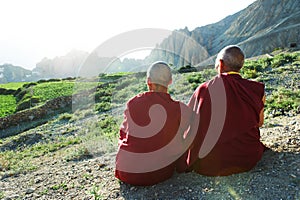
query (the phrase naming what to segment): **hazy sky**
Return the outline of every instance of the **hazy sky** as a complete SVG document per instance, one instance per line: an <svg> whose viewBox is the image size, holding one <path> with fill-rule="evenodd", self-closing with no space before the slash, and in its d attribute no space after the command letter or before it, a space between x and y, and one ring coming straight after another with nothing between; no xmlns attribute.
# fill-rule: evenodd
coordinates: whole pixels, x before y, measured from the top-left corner
<svg viewBox="0 0 300 200"><path fill-rule="evenodd" d="M137 0L109 0L105 1L93 0L0 0L0 64L9 63L29 69L34 68L36 63L45 57L51 58L64 55L73 49L83 50L88 52L92 51L103 42L119 34L136 29L147 28L158 28L171 30L184 28L186 26L191 30L197 27L216 22L245 8L256 0L186 0L182 1L166 0L153 0L149 1Z"/></svg>

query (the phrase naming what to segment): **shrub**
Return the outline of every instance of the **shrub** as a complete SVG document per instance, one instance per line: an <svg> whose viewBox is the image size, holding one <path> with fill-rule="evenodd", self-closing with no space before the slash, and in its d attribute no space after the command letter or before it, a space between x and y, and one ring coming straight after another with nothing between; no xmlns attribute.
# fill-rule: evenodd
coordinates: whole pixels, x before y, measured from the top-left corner
<svg viewBox="0 0 300 200"><path fill-rule="evenodd" d="M274 116L278 115L282 115L286 114L291 111L297 113L300 106L300 92L299 90L295 90L283 88L277 88L271 95L267 97L266 104L266 111Z"/></svg>
<svg viewBox="0 0 300 200"><path fill-rule="evenodd" d="M28 92L24 89L18 89L15 93L14 95L18 103L26 94Z"/></svg>
<svg viewBox="0 0 300 200"><path fill-rule="evenodd" d="M29 87L37 85L37 83L33 82L29 83L27 83L23 85L23 88L29 88Z"/></svg>
<svg viewBox="0 0 300 200"><path fill-rule="evenodd" d="M258 77L259 72L263 72L265 68L267 65L262 64L261 61L261 60L257 61L246 61L242 69L241 68L241 73L244 78L249 79L253 79Z"/></svg>
<svg viewBox="0 0 300 200"><path fill-rule="evenodd" d="M67 121L71 120L73 116L73 114L69 113L64 113L60 115L58 119L58 120Z"/></svg>
<svg viewBox="0 0 300 200"><path fill-rule="evenodd" d="M280 54L279 54L275 56L274 57L272 63L272 67L275 68L279 67L288 63L291 63L295 61L296 59L297 61L298 56L295 52L295 54L286 53L282 53Z"/></svg>
<svg viewBox="0 0 300 200"><path fill-rule="evenodd" d="M205 82L206 80L202 75L200 72L194 72L192 73L191 73L186 77L188 82L192 84L193 83L199 84Z"/></svg>
<svg viewBox="0 0 300 200"><path fill-rule="evenodd" d="M103 112L108 111L111 109L111 103L109 102L99 102L101 103L96 103L95 108L95 110L99 112L99 113Z"/></svg>
<svg viewBox="0 0 300 200"><path fill-rule="evenodd" d="M36 103L37 105L40 101L40 98L36 96L31 97L27 98L26 98L20 102L19 102L17 106L16 111L20 111L23 110L36 106Z"/></svg>
<svg viewBox="0 0 300 200"><path fill-rule="evenodd" d="M196 71L198 70L194 67L189 66L191 65L186 65L188 66L182 67L177 71L180 73L197 72Z"/></svg>

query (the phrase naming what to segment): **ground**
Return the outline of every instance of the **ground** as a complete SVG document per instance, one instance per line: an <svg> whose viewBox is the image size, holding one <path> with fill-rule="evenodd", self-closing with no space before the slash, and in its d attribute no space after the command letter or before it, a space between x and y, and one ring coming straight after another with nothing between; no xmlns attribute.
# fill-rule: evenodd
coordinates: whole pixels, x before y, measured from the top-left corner
<svg viewBox="0 0 300 200"><path fill-rule="evenodd" d="M268 119L261 130L262 142L271 149L265 153L262 159L255 168L248 172L224 177L207 177L192 173L176 174L170 179L162 183L153 186L145 187L137 187L122 183L114 177L114 170L115 152L107 153L79 161L66 161L60 158L60 152L55 152L46 159L37 159L38 169L27 173L14 175L4 174L0 180L0 191L2 191L2 198L7 200L12 199L56 199L117 199L121 200L128 199L176 199L180 200L201 199L300 199L300 114L293 116L284 116Z"/></svg>

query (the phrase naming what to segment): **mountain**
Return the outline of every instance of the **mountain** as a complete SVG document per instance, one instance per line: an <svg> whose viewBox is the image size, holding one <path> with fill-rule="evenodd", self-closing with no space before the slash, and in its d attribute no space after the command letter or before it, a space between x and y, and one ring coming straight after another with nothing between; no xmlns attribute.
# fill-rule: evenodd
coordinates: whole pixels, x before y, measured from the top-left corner
<svg viewBox="0 0 300 200"><path fill-rule="evenodd" d="M146 70L148 66L144 64L144 61L140 59L125 58L122 60L116 57L101 57L95 52L89 53L82 51L76 50L72 50L72 51L63 56L59 56L52 59L46 58L37 63L35 68L31 71L18 66L14 66L10 64L0 65L0 83L14 82L35 81L42 79L44 79L74 77L82 76L85 77L95 76L101 73L110 73L123 71L132 72L136 72L141 69Z"/></svg>
<svg viewBox="0 0 300 200"><path fill-rule="evenodd" d="M19 66L15 66L10 64L3 64L5 65L0 65L0 83L15 82L27 81L31 81L33 77L32 74L33 73L29 70L27 70Z"/></svg>
<svg viewBox="0 0 300 200"><path fill-rule="evenodd" d="M151 51L150 55L143 60L125 59L122 60L116 57L102 57L95 52L89 53L83 51L73 50L64 56L56 57L52 59L46 58L37 63L35 68L31 72L20 67L9 65L0 66L0 82L3 83L13 81L32 81L40 79L61 78L79 76L94 76L100 73L124 71L145 71L150 63L157 60L163 60L172 64L176 67L191 66L201 67L213 65L216 54L224 47L231 44L239 44L245 53L247 58L273 52L276 48L294 48L298 49L300 46L300 0L258 0L246 8L232 15L228 16L219 22L196 28L191 31L186 28L174 31Z"/></svg>
<svg viewBox="0 0 300 200"><path fill-rule="evenodd" d="M36 64L36 67L31 71L35 74L36 74L42 78L59 78L72 77L76 76L81 65L85 60L89 54L87 52L83 51L75 50L73 50L66 54L66 55L53 58L54 59L45 58Z"/></svg>
<svg viewBox="0 0 300 200"><path fill-rule="evenodd" d="M77 50L73 50L64 56L56 57L52 59L45 58L36 64L36 68L33 69L33 73L45 79L50 78L63 78L67 77L88 76L94 76L101 73L113 72L124 71L134 71L137 66L143 65L143 60L138 60L125 58L122 62L118 57L102 57L95 51L90 54L86 52Z"/></svg>
<svg viewBox="0 0 300 200"><path fill-rule="evenodd" d="M216 23L200 27L190 31L186 28L184 29L176 30L155 49L151 53L148 59L154 60L164 58L169 62L176 66L195 65L208 65L213 63L215 55L224 47L231 44L238 44L245 52L247 58L271 52L277 48L295 47L300 46L300 1L290 0L258 0L246 8L232 15L231 15Z"/></svg>

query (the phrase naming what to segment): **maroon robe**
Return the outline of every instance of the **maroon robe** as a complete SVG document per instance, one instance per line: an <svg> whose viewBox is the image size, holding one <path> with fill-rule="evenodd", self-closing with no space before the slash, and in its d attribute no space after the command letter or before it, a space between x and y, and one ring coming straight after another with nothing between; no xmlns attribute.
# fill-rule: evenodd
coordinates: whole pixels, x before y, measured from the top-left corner
<svg viewBox="0 0 300 200"><path fill-rule="evenodd" d="M207 82L204 83L197 88L192 96L188 105L196 112L200 115L199 126L196 137L190 149L188 163L194 171L200 174L211 176L222 176L247 171L253 168L261 158L265 147L260 141L260 134L258 125L260 113L264 106L262 101L264 94L264 84L244 79L238 74L228 74L224 73ZM206 151L200 150L208 133L213 136L208 140ZM218 117L212 118L213 114Z"/></svg>
<svg viewBox="0 0 300 200"><path fill-rule="evenodd" d="M177 159L188 149L193 138L189 141L185 140L184 131L188 128L191 111L187 106L177 101L172 100L169 94L158 92L146 92L136 96L128 101L126 110L124 112L124 120L120 130L119 147L116 159L116 165L115 176L119 179L127 183L134 185L152 185L164 181L172 176L176 168ZM150 109L153 105L157 106L155 111L151 114Z"/></svg>

